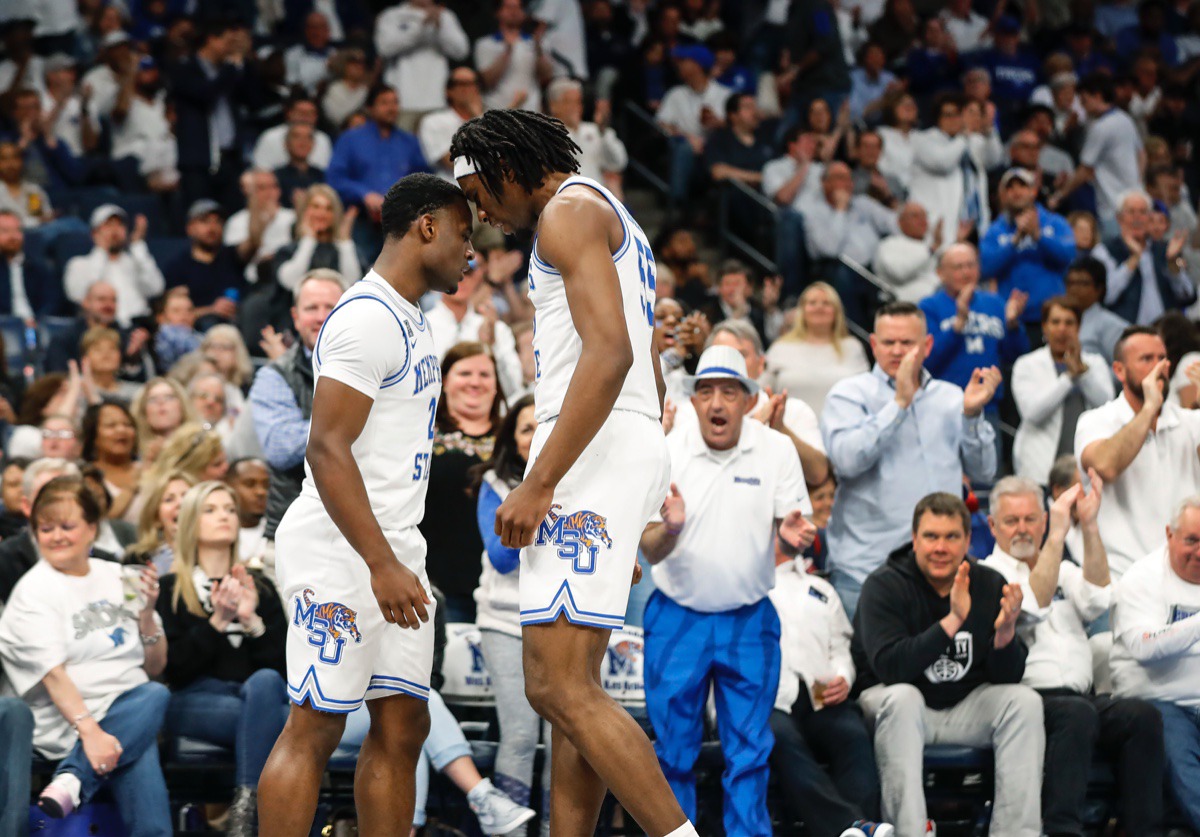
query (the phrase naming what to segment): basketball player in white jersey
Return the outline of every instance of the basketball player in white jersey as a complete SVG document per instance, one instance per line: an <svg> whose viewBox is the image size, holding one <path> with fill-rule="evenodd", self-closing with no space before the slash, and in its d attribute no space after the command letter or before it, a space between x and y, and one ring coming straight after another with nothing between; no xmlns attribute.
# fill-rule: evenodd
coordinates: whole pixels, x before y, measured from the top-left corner
<svg viewBox="0 0 1200 837"><path fill-rule="evenodd" d="M310 833L325 765L341 739L346 715L367 700L371 721L358 761L354 789L360 832L371 835L409 836L415 805L415 768L429 725L427 705L434 645L433 608L425 566L425 543L416 526L423 516L433 436L433 420L441 387L439 358L418 300L430 290L454 293L472 255L470 209L459 188L431 175L408 175L391 187L382 204L383 248L370 273L346 292L324 323L313 351L315 389L302 490L280 522L276 537L278 586L288 618L287 661L290 714L258 784L260 835L296 837Z"/></svg>
<svg viewBox="0 0 1200 837"><path fill-rule="evenodd" d="M534 231L529 293L535 307L534 350L538 373L534 399L538 423L526 475L497 511L495 529L506 546L523 547L519 582L526 692L533 707L553 726L550 831L556 837L584 837L594 833L606 785L650 837L696 835L663 776L652 747L634 720L604 692L599 676L611 629L622 627L641 531L667 494L670 466L660 422L663 385L652 346L655 265L644 233L616 198L598 182L577 176L576 146L559 120L524 110L491 110L459 127L450 146L457 180L477 208L480 219L506 231Z"/></svg>

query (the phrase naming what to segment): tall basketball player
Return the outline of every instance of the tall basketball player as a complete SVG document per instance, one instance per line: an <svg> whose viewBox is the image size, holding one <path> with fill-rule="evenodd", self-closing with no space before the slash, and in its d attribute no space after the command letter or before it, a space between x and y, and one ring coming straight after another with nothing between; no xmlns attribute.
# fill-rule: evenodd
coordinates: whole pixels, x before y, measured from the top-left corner
<svg viewBox="0 0 1200 837"><path fill-rule="evenodd" d="M453 293L472 256L470 208L459 188L429 174L405 176L389 189L382 206L383 248L370 273L346 292L324 323L313 351L315 387L303 489L282 520L276 535L278 585L289 619L286 657L291 713L262 774L259 787L260 835L296 837L310 833L325 765L342 736L346 714L367 701L371 724L357 763L354 791L361 834L409 836L414 812L416 764L430 725L427 704L434 647L433 608L425 566L426 546L417 526L423 515L440 381L440 361L418 299L431 290Z"/></svg>
<svg viewBox="0 0 1200 837"><path fill-rule="evenodd" d="M606 785L650 837L696 835L663 776L651 745L634 720L603 691L599 675L611 628L622 626L641 532L668 492L669 462L660 420L664 387L652 344L655 264L644 232L614 196L598 182L577 175L576 147L560 121L530 111L492 110L458 128L451 145L457 181L478 209L479 219L507 231L527 230L535 232L528 293L535 306L534 353L537 366L535 408L538 425L525 478L497 510L495 528L506 546L521 547L520 598L526 690L532 705L552 726L551 833L557 837L585 837L594 833Z"/></svg>

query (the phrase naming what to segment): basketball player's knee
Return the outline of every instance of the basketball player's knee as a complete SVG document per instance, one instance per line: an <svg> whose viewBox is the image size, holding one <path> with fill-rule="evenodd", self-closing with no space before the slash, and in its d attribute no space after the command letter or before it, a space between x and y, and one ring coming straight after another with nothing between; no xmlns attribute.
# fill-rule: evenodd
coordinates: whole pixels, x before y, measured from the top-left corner
<svg viewBox="0 0 1200 837"><path fill-rule="evenodd" d="M373 745L390 753L416 757L428 736L431 723L426 705L422 701L419 706L405 707L406 710L378 723L374 715L367 735L372 738Z"/></svg>
<svg viewBox="0 0 1200 837"><path fill-rule="evenodd" d="M283 737L287 739L289 745L308 750L314 757L328 759L339 745L345 726L345 715L324 712L306 707L294 708L285 725Z"/></svg>
<svg viewBox="0 0 1200 837"><path fill-rule="evenodd" d="M553 723L552 715L557 711L557 686L546 678L540 677L527 677L525 681L525 695L530 705L539 716Z"/></svg>

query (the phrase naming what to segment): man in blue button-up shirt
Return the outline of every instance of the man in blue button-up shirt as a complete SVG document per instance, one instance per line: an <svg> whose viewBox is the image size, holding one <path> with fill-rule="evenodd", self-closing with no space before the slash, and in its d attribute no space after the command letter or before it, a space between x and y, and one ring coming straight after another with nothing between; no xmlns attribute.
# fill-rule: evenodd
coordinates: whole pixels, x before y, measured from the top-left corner
<svg viewBox="0 0 1200 837"><path fill-rule="evenodd" d="M431 171L422 153L418 139L413 135L396 127L396 121L399 115L399 101L395 90L381 84L372 88L368 95L366 106L370 122L343 133L335 144L326 174L327 181L337 192L345 204L360 206L371 221L378 225L384 195L395 181L409 174Z"/></svg>
<svg viewBox="0 0 1200 837"><path fill-rule="evenodd" d="M832 580L849 615L854 613L863 580L911 536L911 510L923 496L938 491L960 494L964 472L974 482L991 482L997 468L993 429L981 415L1002 379L995 366L975 370L965 389L933 378L923 370L923 361L933 345L921 310L910 303L896 302L879 309L870 343L877 362L871 371L839 381L828 394L821 420L823 439L839 484L827 532Z"/></svg>

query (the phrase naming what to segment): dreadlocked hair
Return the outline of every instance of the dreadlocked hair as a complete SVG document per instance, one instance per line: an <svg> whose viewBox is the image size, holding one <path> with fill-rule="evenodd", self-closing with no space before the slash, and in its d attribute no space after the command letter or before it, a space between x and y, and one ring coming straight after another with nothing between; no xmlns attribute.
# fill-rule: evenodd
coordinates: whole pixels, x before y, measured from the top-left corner
<svg viewBox="0 0 1200 837"><path fill-rule="evenodd" d="M555 172L578 173L579 166L576 156L581 150L560 120L537 112L515 109L490 110L458 127L453 137L450 150L450 158L465 157L473 162L485 187L493 195L501 194L505 171L511 173L513 181L530 194L544 183L547 174Z"/></svg>

